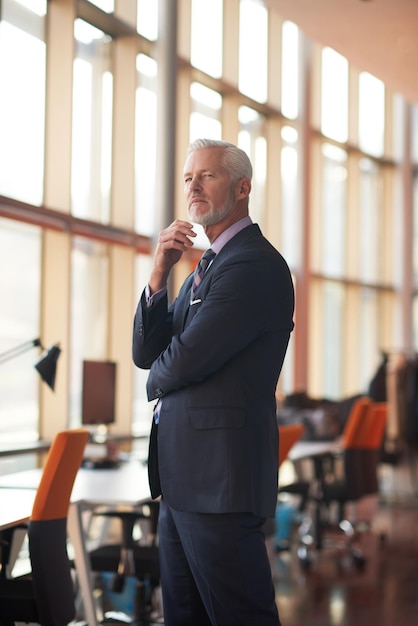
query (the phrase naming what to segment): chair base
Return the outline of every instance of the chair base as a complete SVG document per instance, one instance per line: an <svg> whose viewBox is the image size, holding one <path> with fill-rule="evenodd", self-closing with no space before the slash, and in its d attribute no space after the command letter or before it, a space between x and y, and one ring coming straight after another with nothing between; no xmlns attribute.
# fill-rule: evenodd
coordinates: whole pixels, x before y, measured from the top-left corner
<svg viewBox="0 0 418 626"><path fill-rule="evenodd" d="M306 569L310 568L313 562L312 553L318 554L327 549L332 549L349 556L357 569L361 569L366 565L367 560L362 551L358 545L359 534L349 520L343 520L336 525L326 524L322 523L320 540L317 539L315 531L312 527L314 522L309 518L304 518L298 530L299 537L297 553L300 564ZM330 539L330 532L340 536Z"/></svg>

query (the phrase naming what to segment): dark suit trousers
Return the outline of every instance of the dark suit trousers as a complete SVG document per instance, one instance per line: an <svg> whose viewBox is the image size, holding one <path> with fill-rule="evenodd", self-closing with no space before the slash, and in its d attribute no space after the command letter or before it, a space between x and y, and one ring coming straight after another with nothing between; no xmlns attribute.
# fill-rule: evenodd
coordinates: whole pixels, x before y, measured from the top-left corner
<svg viewBox="0 0 418 626"><path fill-rule="evenodd" d="M205 514L174 511L163 500L160 507L159 536L161 571L165 626L280 626L275 599L275 592L262 529L265 519L249 514Z"/></svg>

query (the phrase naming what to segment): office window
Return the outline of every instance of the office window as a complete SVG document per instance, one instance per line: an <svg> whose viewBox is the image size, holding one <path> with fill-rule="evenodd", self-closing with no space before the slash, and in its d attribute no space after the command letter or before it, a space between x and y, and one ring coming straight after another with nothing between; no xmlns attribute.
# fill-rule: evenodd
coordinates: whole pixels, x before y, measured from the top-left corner
<svg viewBox="0 0 418 626"><path fill-rule="evenodd" d="M418 165L418 105L411 105L411 154L412 160L415 165Z"/></svg>
<svg viewBox="0 0 418 626"><path fill-rule="evenodd" d="M302 224L300 212L300 197L298 181L298 151L297 146L298 138L298 134L297 130L289 126L283 126L281 130L282 145L281 154L281 224L282 228L281 235L281 250L290 267L294 268L299 267L301 260L301 240Z"/></svg>
<svg viewBox="0 0 418 626"><path fill-rule="evenodd" d="M374 156L382 156L384 152L385 109L385 88L383 82L366 72L362 72L359 76L359 145L360 149Z"/></svg>
<svg viewBox="0 0 418 626"><path fill-rule="evenodd" d="M1 7L0 38L0 90L2 94L0 101L0 194L40 206L43 201L45 112L45 77L46 49L44 39L46 2L37 2L21 4L10 0L3 0Z"/></svg>
<svg viewBox="0 0 418 626"><path fill-rule="evenodd" d="M190 118L190 142L200 137L207 137L213 139L221 139L222 133L222 128L220 120L220 112L222 105L222 96L217 92L199 83L193 82L190 88L190 94L192 101L192 112Z"/></svg>
<svg viewBox="0 0 418 626"><path fill-rule="evenodd" d="M267 98L267 71L268 67L267 58L268 36L268 13L265 7L254 0L241 0L240 5L239 40L239 80L238 78L239 89L242 93L259 102L266 102Z"/></svg>
<svg viewBox="0 0 418 626"><path fill-rule="evenodd" d="M41 232L39 228L15 221L0 218L0 291L3 295L0 299L0 354L39 337L41 280ZM39 375L34 366L40 356L39 349L33 348L22 354L0 364L1 371L0 380L0 439L2 443L34 440L38 438L39 402ZM16 268L21 268L17 275Z"/></svg>
<svg viewBox="0 0 418 626"><path fill-rule="evenodd" d="M376 291L368 288L361 289L360 300L359 323L357 329L357 342L356 351L358 355L358 377L356 389L362 390L366 391L371 378L371 373L375 370L379 357L380 349L382 345L379 340L382 338L381 331L381 320L383 317L383 309L379 304L379 296Z"/></svg>
<svg viewBox="0 0 418 626"><path fill-rule="evenodd" d="M322 373L323 377L322 388L325 397L334 398L341 398L343 395L343 380L344 346L343 341L345 329L345 320L344 316L345 308L345 293L342 285L325 281L322 284L322 309L323 313L321 334L322 338ZM317 357L320 358L321 351ZM312 332L316 332L313 327Z"/></svg>
<svg viewBox="0 0 418 626"><path fill-rule="evenodd" d="M418 351L418 295L414 295L412 301L412 312L413 334L413 346L415 351Z"/></svg>
<svg viewBox="0 0 418 626"><path fill-rule="evenodd" d="M154 42L158 37L158 8L159 2L155 0L137 0L137 30L139 34Z"/></svg>
<svg viewBox="0 0 418 626"><path fill-rule="evenodd" d="M114 0L89 0L90 2L98 7L104 11L108 13L112 13L114 10Z"/></svg>
<svg viewBox="0 0 418 626"><path fill-rule="evenodd" d="M193 66L214 77L219 78L222 74L222 54L223 10L223 0L211 0L210 5L210 9L207 0L192 0L191 27L191 62Z"/></svg>
<svg viewBox="0 0 418 626"><path fill-rule="evenodd" d="M281 78L281 111L283 115L290 119L294 119L298 116L299 104L299 29L293 22L285 21L282 28L282 55Z"/></svg>
<svg viewBox="0 0 418 626"><path fill-rule="evenodd" d="M138 54L137 60L138 86L136 92L135 132L135 230L143 235L152 236L154 232L154 225L156 190L156 161L157 129L157 96L156 92L157 70L157 64L155 60L143 54Z"/></svg>
<svg viewBox="0 0 418 626"><path fill-rule="evenodd" d="M47 9L47 0L4 0L3 2L6 12L8 5L11 6L15 3L24 7L35 14L39 16L45 16Z"/></svg>
<svg viewBox="0 0 418 626"><path fill-rule="evenodd" d="M345 58L330 48L327 47L322 49L321 100L321 130L323 134L339 142L346 142L348 137L348 63Z"/></svg>
<svg viewBox="0 0 418 626"><path fill-rule="evenodd" d="M71 334L70 341L71 345L70 356L70 422L72 427L80 423L81 411L81 397L82 363L83 359L105 359L107 355L108 321L108 278L109 270L108 247L100 243L80 237L75 237L72 244L71 267Z"/></svg>
<svg viewBox="0 0 418 626"><path fill-rule="evenodd" d="M266 201L265 197L266 179L267 155L267 144L265 139L261 134L265 120L264 116L260 115L257 111L242 105L239 109L239 116L240 128L238 140L239 147L245 151L251 160L253 168L253 173L252 186L249 209L251 218L263 228Z"/></svg>
<svg viewBox="0 0 418 626"><path fill-rule="evenodd" d="M346 230L346 196L347 174L346 163L347 155L345 151L329 144L322 144L322 213L318 229L321 233L320 258L320 271L330 277L341 277L345 274Z"/></svg>
<svg viewBox="0 0 418 626"><path fill-rule="evenodd" d="M383 208L383 185L382 176L377 165L369 159L361 159L359 166L360 170L359 211L359 231L358 235L359 247L359 257L358 261L359 277L365 282L377 282L382 274L381 268L379 263L382 244L382 236L384 219Z"/></svg>
<svg viewBox="0 0 418 626"><path fill-rule="evenodd" d="M76 20L74 31L76 43L76 57L74 61L73 88L73 115L71 191L71 208L73 216L105 223L110 222L111 163L112 139L112 105L113 79L110 69L110 38L101 31L81 20Z"/></svg>

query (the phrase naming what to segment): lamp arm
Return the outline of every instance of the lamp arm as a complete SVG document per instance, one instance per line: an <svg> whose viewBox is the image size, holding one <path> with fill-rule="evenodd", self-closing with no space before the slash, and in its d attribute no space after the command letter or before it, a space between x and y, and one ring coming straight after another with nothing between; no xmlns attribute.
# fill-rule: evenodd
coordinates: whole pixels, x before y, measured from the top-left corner
<svg viewBox="0 0 418 626"><path fill-rule="evenodd" d="M19 345L0 354L0 364L8 361L15 357L20 355L34 347L39 347L43 348L43 347L39 338L34 339Z"/></svg>

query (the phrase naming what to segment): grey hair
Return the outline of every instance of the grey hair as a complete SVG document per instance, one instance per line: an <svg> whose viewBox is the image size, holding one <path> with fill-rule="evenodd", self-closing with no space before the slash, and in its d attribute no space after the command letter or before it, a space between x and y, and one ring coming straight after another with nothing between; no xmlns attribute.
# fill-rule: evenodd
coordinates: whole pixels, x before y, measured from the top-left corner
<svg viewBox="0 0 418 626"><path fill-rule="evenodd" d="M188 157L193 151L204 148L218 148L223 150L222 166L226 168L230 175L233 182L245 177L251 180L253 171L249 157L244 151L228 141L209 139L203 137L192 142L189 146L187 152Z"/></svg>

